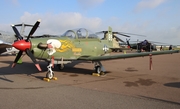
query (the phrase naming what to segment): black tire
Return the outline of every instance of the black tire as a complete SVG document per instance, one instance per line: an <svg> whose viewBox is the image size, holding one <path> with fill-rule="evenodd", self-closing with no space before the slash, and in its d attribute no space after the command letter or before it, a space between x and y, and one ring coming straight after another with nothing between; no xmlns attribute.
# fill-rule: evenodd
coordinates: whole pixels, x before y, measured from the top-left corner
<svg viewBox="0 0 180 109"><path fill-rule="evenodd" d="M51 76L49 71L46 75L46 78L51 79L54 77L54 73L53 72Z"/></svg>
<svg viewBox="0 0 180 109"><path fill-rule="evenodd" d="M96 73L100 74L101 72L101 67L100 66L96 66L95 69Z"/></svg>

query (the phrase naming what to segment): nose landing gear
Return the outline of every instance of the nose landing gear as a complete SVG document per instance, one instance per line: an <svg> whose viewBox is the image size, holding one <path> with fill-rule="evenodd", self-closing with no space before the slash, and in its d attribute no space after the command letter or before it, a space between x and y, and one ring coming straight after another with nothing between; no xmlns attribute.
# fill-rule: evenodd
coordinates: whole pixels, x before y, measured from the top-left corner
<svg viewBox="0 0 180 109"><path fill-rule="evenodd" d="M51 63L47 66L48 70L46 76L46 78L52 79L54 76L54 74L52 70L52 63Z"/></svg>
<svg viewBox="0 0 180 109"><path fill-rule="evenodd" d="M51 79L56 80L57 80L57 77L54 77L54 72L53 74L52 68L53 64L51 63L47 66L48 72L47 70L46 78L42 79L49 82Z"/></svg>

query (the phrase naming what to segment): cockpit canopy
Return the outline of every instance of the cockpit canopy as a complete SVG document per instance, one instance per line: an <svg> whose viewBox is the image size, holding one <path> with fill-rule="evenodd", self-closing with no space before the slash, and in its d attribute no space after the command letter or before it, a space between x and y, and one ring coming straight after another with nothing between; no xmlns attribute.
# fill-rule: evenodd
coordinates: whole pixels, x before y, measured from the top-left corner
<svg viewBox="0 0 180 109"><path fill-rule="evenodd" d="M65 37L77 39L88 38L92 39L93 38L98 38L98 36L92 32L84 28L78 28L80 29L69 30L64 33L61 37Z"/></svg>

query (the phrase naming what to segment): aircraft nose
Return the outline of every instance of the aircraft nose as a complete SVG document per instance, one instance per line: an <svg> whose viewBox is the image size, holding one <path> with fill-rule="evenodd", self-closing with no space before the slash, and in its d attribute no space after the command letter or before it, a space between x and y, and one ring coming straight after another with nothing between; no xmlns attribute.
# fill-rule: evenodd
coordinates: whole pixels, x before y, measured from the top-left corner
<svg viewBox="0 0 180 109"><path fill-rule="evenodd" d="M19 50L24 51L27 49L30 49L31 47L31 43L29 42L24 41L26 40L21 40L14 42L12 46Z"/></svg>

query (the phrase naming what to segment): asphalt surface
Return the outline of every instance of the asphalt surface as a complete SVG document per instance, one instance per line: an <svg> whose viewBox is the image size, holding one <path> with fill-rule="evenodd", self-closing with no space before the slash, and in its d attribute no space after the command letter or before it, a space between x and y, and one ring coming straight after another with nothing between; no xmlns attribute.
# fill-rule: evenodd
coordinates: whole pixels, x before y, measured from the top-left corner
<svg viewBox="0 0 180 109"><path fill-rule="evenodd" d="M47 63L40 61L40 65L43 70L42 72L39 72L29 58L26 56L23 57L23 63L18 65L14 68L10 67L15 57L16 56L0 56L0 109L32 109L36 108L41 109L100 109L107 109L111 108L116 109L180 109L180 53L175 54L171 54L165 55L153 56L153 70L149 70L149 57L145 57L126 59L120 59L108 61L101 61L107 71L107 75L99 77L92 76L94 64L90 62L86 62L82 63L78 62L66 65L64 70L60 71L56 68L53 69L56 77L59 79L57 80L52 80L49 82L43 81L43 77L45 77L47 68L46 69Z"/></svg>

